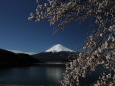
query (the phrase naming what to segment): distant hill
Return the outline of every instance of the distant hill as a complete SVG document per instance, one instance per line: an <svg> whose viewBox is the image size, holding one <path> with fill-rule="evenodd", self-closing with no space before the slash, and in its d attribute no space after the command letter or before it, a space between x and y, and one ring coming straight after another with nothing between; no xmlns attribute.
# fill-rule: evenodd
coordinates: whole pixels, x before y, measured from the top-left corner
<svg viewBox="0 0 115 86"><path fill-rule="evenodd" d="M1 49L0 50L0 66L19 66L24 65L31 64L35 62L38 62L38 60L27 54L25 54L21 53L17 54L7 50Z"/></svg>

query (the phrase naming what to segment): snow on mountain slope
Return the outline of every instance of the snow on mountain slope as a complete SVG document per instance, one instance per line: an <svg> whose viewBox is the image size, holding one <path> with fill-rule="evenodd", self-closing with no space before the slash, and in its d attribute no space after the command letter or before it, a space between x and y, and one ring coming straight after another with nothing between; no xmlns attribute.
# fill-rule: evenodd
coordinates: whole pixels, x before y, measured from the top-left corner
<svg viewBox="0 0 115 86"><path fill-rule="evenodd" d="M60 52L64 51L71 52L75 52L75 51L65 47L63 45L59 44L55 45L49 49L44 52Z"/></svg>
<svg viewBox="0 0 115 86"><path fill-rule="evenodd" d="M9 51L16 53L23 53L31 55L35 54L37 53L31 52L25 52L17 50L12 50L6 49Z"/></svg>

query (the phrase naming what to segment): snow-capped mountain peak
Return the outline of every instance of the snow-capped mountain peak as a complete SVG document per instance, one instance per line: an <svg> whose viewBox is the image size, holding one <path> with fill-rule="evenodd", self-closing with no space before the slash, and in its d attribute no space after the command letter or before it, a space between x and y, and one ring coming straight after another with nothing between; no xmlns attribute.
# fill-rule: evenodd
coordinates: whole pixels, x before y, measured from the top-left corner
<svg viewBox="0 0 115 86"><path fill-rule="evenodd" d="M75 51L65 47L63 45L59 44L55 45L44 52L60 52L64 51L71 52L75 52Z"/></svg>

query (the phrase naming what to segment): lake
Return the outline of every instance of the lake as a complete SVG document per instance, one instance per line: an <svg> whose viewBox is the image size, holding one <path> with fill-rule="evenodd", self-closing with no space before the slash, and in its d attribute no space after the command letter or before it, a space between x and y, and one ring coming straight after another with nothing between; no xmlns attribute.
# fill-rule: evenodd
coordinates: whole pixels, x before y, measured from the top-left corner
<svg viewBox="0 0 115 86"><path fill-rule="evenodd" d="M63 64L38 64L36 65L24 67L20 67L4 68L0 68L0 84L25 84L29 85L27 84L34 85L47 85L51 86L49 85L57 86L61 83L58 82L63 79L63 74L65 71L65 65Z"/></svg>

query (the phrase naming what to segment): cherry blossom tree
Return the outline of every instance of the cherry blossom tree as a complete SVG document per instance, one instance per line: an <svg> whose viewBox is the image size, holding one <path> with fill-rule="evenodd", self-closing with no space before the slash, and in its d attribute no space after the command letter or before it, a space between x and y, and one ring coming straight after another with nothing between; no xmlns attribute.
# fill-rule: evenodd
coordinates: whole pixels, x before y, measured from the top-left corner
<svg viewBox="0 0 115 86"><path fill-rule="evenodd" d="M40 4L38 3L44 1L42 0L37 0L38 4L37 8L36 9L36 13L31 13L29 19L28 17L29 20L40 21L44 19L47 19L50 23L50 25L52 25L56 24L57 26L54 33L60 30L64 29L65 26L70 23L74 21L74 22L78 22L82 23L82 22L87 20L88 19L92 19L92 24L90 24L95 26L94 32L93 30L92 34L88 37L86 44L83 46L84 52L85 53L79 53L79 57L70 62L66 65L66 71L64 74L64 78L61 82L61 86L77 86L81 85L80 82L80 78L84 78L83 77L87 78L87 75L92 71L96 71L98 66L102 65L103 67L109 71L110 72L103 72L99 77L97 81L98 82L93 83L94 86L115 86L115 1L113 0L48 0L43 3L44 4Z"/></svg>

